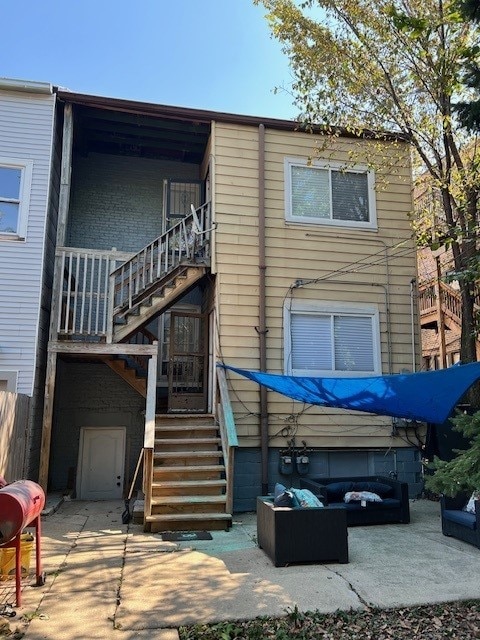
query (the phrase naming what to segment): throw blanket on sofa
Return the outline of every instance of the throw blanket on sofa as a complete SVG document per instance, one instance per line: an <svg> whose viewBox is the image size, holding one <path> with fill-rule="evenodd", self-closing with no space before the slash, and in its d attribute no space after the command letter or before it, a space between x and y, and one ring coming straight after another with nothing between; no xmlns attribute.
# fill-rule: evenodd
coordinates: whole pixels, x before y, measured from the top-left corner
<svg viewBox="0 0 480 640"><path fill-rule="evenodd" d="M442 370L405 374L397 374L373 377L349 378L288 376L241 369L226 365L216 365L228 369L270 389L297 400L310 404L347 409L407 419L440 424L446 421L457 403L472 384L480 378L480 362L463 365L456 365Z"/></svg>

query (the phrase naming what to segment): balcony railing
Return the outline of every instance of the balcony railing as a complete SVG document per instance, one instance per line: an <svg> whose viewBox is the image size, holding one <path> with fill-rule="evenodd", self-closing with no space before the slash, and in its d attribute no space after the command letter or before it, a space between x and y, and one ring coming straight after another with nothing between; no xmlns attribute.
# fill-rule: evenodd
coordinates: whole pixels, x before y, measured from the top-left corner
<svg viewBox="0 0 480 640"><path fill-rule="evenodd" d="M56 251L56 259L55 270L60 276L58 280L58 289L54 294L59 302L57 311L56 328L58 337L82 340L105 340L108 332L108 296L109 278L111 271L131 258L133 254L113 250L107 251L79 248L58 247Z"/></svg>
<svg viewBox="0 0 480 640"><path fill-rule="evenodd" d="M108 251L80 248L59 247L56 251L54 298L56 305L53 311L53 324L58 338L82 341L111 341L114 312L131 309L138 298L155 288L157 283L180 265L200 261L210 261L210 205L207 203L181 220L174 226L136 254L112 250Z"/></svg>

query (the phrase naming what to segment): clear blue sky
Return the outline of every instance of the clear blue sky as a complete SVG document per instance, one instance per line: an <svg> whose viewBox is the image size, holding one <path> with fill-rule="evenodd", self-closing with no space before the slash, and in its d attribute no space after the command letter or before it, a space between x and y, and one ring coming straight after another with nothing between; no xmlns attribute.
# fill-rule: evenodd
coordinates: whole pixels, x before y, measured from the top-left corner
<svg viewBox="0 0 480 640"><path fill-rule="evenodd" d="M0 0L0 17L2 25L2 55L0 59L0 76L28 80L47 81L78 92L165 104L210 109L225 112L294 119L296 113L290 96L284 92L274 95L274 86L290 86L292 79L287 59L277 42L271 38L262 6L254 6L251 0Z"/></svg>

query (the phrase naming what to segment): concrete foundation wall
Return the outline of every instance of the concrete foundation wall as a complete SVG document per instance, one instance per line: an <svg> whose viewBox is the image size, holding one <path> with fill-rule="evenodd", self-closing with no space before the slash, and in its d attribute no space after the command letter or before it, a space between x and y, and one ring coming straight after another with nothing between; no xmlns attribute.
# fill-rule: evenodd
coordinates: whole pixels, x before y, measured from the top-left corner
<svg viewBox="0 0 480 640"><path fill-rule="evenodd" d="M423 489L420 454L415 448L400 448L395 450L319 451L308 452L309 462L308 477L338 477L350 475L388 475L396 472L398 480L409 483L409 494L411 498L418 497ZM256 497L261 494L261 461L260 448L239 448L235 454L234 512L254 511L256 507ZM280 472L280 449L269 449L269 492L273 492L276 481L288 486L299 487L301 478L294 468L293 474L284 474Z"/></svg>

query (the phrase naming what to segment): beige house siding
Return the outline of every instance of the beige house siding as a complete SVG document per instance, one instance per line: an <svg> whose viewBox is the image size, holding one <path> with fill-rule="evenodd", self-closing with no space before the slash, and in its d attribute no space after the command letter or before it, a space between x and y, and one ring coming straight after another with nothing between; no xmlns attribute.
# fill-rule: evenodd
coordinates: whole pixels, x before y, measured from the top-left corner
<svg viewBox="0 0 480 640"><path fill-rule="evenodd" d="M333 140L319 153L322 158L346 163L352 157L357 163L387 166L386 170L376 169L376 205L378 230L369 230L290 223L285 221L284 157L307 158L313 155L317 139L308 134L267 129L265 137L265 169L267 368L272 373L284 373L283 304L290 299L338 303L364 303L376 307L379 311L382 374L413 370L412 325L415 329L415 346L418 342L417 318L411 319L410 281L415 277L415 252L408 221L411 202L409 152L407 144L376 143L346 138ZM258 220L259 214L258 158L258 128L215 123L215 212L217 224L215 255L218 287L219 339L219 360L243 368L259 369L258 302L259 280ZM305 439L309 446L327 448L408 446L403 440L391 437L392 419L329 409L308 407L272 392L268 392L270 446L284 446L293 433L298 441ZM259 388L252 383L233 374L230 378L233 405L242 446L259 446ZM290 289L299 280L321 279L317 283Z"/></svg>

